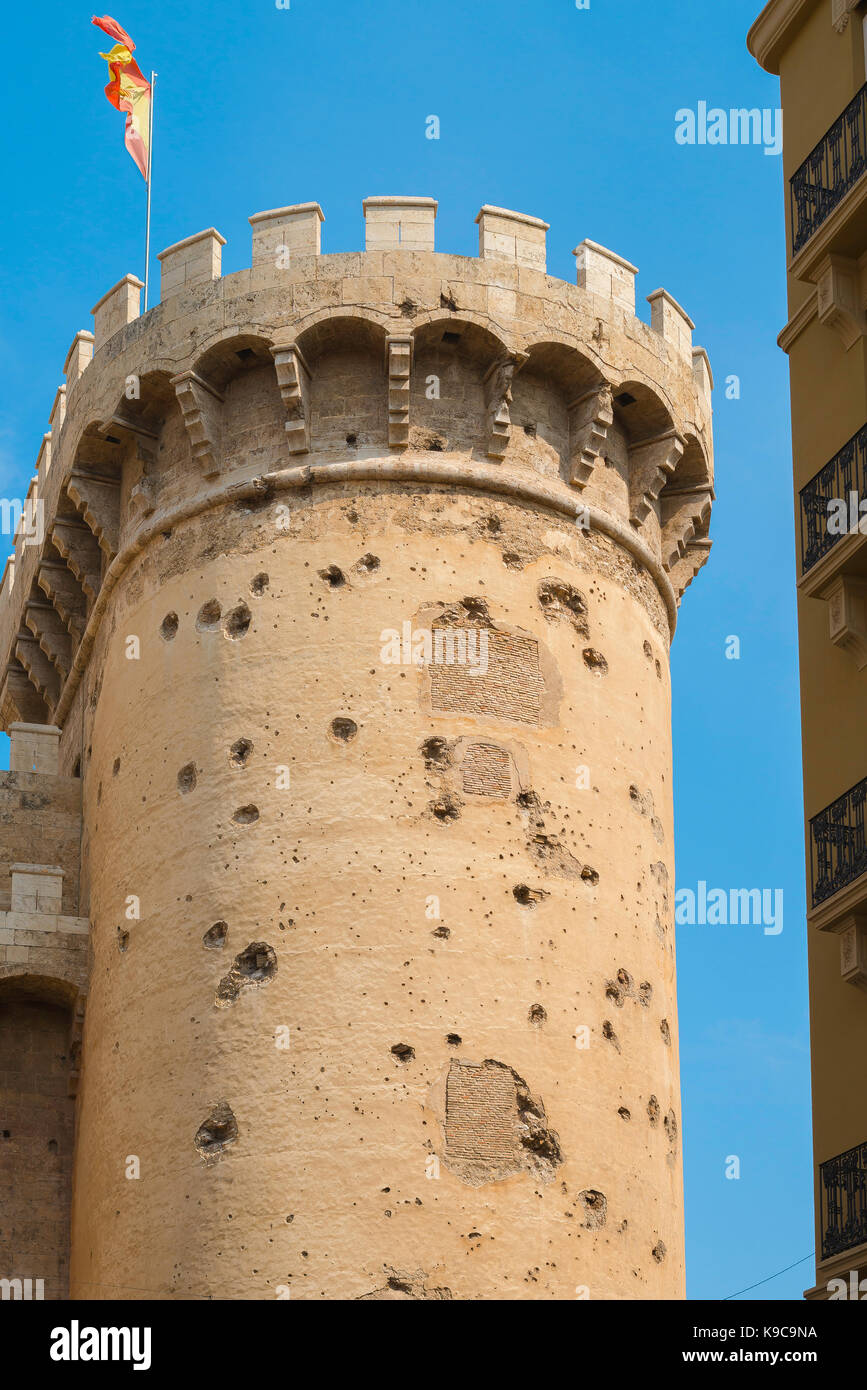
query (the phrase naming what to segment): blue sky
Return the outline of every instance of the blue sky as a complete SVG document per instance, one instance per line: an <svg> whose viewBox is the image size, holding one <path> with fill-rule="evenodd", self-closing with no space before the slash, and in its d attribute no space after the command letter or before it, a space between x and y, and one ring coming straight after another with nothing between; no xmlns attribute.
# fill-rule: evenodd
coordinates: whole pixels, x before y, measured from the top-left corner
<svg viewBox="0 0 867 1390"><path fill-rule="evenodd" d="M778 107L778 83L759 70L744 46L760 0L696 4L694 0L594 0L580 11L572 0L508 0L472 5L463 0L293 0L287 10L268 0L111 1L111 12L134 37L141 68L159 71L154 171L153 251L211 224L225 235L224 272L249 264L251 212L316 199L324 209L323 251L351 251L363 246L362 198L368 194L411 193L438 197L437 247L460 254L477 254L476 212L484 202L525 211L550 221L548 272L574 281L573 247L587 236L639 265L638 302L662 284L690 312L714 368L717 489L711 562L687 594L673 651L677 885L783 889L784 931L768 937L757 927L679 927L678 950L689 1296L723 1298L810 1254L813 1248L803 847L787 363L774 340L785 318L782 161L750 146L679 145L673 136L678 108ZM31 11L17 6L5 19L7 119L0 131L0 167L10 209L0 225L0 489L7 498L24 495L73 333L91 325L89 309L124 273L143 269L144 185L122 144L122 118L105 101L104 36L90 25L91 9L48 0ZM813 1280L810 1260L755 1290L754 1297L796 1299ZM440 140L425 139L426 117L440 116ZM724 1178L727 1156L740 1157L741 1179ZM740 660L725 659L728 636L740 637ZM740 379L740 399L726 399L726 378Z"/></svg>

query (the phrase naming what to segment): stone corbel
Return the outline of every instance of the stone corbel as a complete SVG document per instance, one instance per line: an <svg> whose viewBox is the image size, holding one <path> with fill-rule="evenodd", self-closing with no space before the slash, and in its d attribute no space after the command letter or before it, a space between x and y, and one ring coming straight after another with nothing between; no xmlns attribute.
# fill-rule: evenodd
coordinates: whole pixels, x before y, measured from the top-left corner
<svg viewBox="0 0 867 1390"><path fill-rule="evenodd" d="M289 454L299 454L309 452L310 445L310 371L300 349L293 343L284 345L276 344L270 348L274 359L278 385L286 412L285 427Z"/></svg>
<svg viewBox="0 0 867 1390"><path fill-rule="evenodd" d="M37 576L38 587L52 603L76 645L80 639L86 623L86 603L82 588L71 572L67 564L46 561L40 564Z"/></svg>
<svg viewBox="0 0 867 1390"><path fill-rule="evenodd" d="M40 602L31 600L25 605L24 616L25 624L45 654L53 664L61 680L65 680L70 670L72 655L72 645L70 635L63 622L51 603L46 601Z"/></svg>
<svg viewBox="0 0 867 1390"><path fill-rule="evenodd" d="M658 500L663 487L674 472L684 452L685 442L673 427L662 434L632 445L629 450L630 519L636 525L644 522Z"/></svg>
<svg viewBox="0 0 867 1390"><path fill-rule="evenodd" d="M130 491L129 500L129 512L135 522L139 521L149 516L154 512L156 505L156 491L153 479L144 471Z"/></svg>
<svg viewBox="0 0 867 1390"><path fill-rule="evenodd" d="M146 427L135 418L122 414L122 402L117 413L102 423L98 431L103 437L120 441L131 440L133 447L132 457L140 466L139 480L131 488L128 503L129 511L133 521L137 521L153 512L155 508L154 491L148 476L153 465L159 437L158 433Z"/></svg>
<svg viewBox="0 0 867 1390"><path fill-rule="evenodd" d="M205 477L213 477L222 471L222 409L225 397L218 390L193 371L187 371L170 379L175 390L191 446L192 456Z"/></svg>
<svg viewBox="0 0 867 1390"><path fill-rule="evenodd" d="M707 536L714 492L708 483L679 489L667 488L662 495L662 514L660 519L662 526L661 547L663 566L669 571L685 554L689 543L697 537Z"/></svg>
<svg viewBox="0 0 867 1390"><path fill-rule="evenodd" d="M527 361L527 354L514 353L493 363L485 375L483 382L487 415L487 456L501 460L505 457L511 436L510 406L512 401L512 383L515 372Z"/></svg>
<svg viewBox="0 0 867 1390"><path fill-rule="evenodd" d="M60 679L54 666L30 632L22 631L18 636L15 647L15 655L29 677L34 688L50 709L56 705L60 694Z"/></svg>
<svg viewBox="0 0 867 1390"><path fill-rule="evenodd" d="M131 486L128 502L129 513L134 523L151 515L156 507L157 486L152 471L155 460L155 454L148 441L140 435L135 441L134 460L139 466L138 480Z"/></svg>
<svg viewBox="0 0 867 1390"><path fill-rule="evenodd" d="M575 400L569 407L571 444L570 483L577 488L583 488L590 478L598 460L602 457L609 429L613 422L613 397L611 387L606 385L591 389Z"/></svg>
<svg viewBox="0 0 867 1390"><path fill-rule="evenodd" d="M0 718L3 728L8 731L10 725L15 722L45 724L47 711L45 701L38 693L21 663L16 659L7 666L0 692Z"/></svg>
<svg viewBox="0 0 867 1390"><path fill-rule="evenodd" d="M859 272L855 261L836 255L828 255L817 270L817 310L819 321L837 332L848 351L860 337L867 335L867 317L862 306L859 289Z"/></svg>
<svg viewBox="0 0 867 1390"><path fill-rule="evenodd" d="M832 16L832 24L837 34L843 34L849 22L849 15L857 9L860 0L831 0Z"/></svg>
<svg viewBox="0 0 867 1390"><path fill-rule="evenodd" d="M713 542L706 536L689 541L686 545L683 555L667 569L669 579L679 603L685 591L708 559Z"/></svg>
<svg viewBox="0 0 867 1390"><path fill-rule="evenodd" d="M67 484L67 494L87 523L102 550L110 562L117 553L119 545L120 519L120 484L118 479L73 469Z"/></svg>
<svg viewBox="0 0 867 1390"><path fill-rule="evenodd" d="M390 448L406 448L409 442L410 393L413 346L412 337L391 335L386 339L386 369L388 377L388 443Z"/></svg>
<svg viewBox="0 0 867 1390"><path fill-rule="evenodd" d="M88 598L95 600L100 587L101 577L101 557L99 547L91 530L84 522L68 518L59 518L54 524L51 531L52 542Z"/></svg>
<svg viewBox="0 0 867 1390"><path fill-rule="evenodd" d="M832 642L852 655L859 670L867 666L867 581L843 575L837 578L823 593L828 602L830 637Z"/></svg>

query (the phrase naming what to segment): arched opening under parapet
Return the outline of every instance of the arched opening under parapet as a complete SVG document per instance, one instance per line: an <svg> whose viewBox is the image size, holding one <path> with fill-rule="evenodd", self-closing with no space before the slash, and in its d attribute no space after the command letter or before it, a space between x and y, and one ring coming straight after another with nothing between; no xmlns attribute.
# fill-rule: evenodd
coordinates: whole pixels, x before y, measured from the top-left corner
<svg viewBox="0 0 867 1390"><path fill-rule="evenodd" d="M66 437L71 459L53 514L46 524L47 535L24 617L33 639L23 658L32 680L46 696L51 719L108 568L119 548L122 523L121 502L125 461L132 437L125 413L127 406L141 410L141 383L137 377L128 381L129 398L124 394L108 418L89 420L76 437Z"/></svg>
<svg viewBox="0 0 867 1390"><path fill-rule="evenodd" d="M175 394L167 371L153 371L140 375L132 374L127 378L114 410L107 418L88 422L77 441L73 457L72 470L84 470L120 481L123 465L136 438L151 439L156 449L165 420L170 414L178 412Z"/></svg>
<svg viewBox="0 0 867 1390"><path fill-rule="evenodd" d="M688 545L694 542L706 542L708 537L713 496L713 487L710 464L703 444L697 436L689 434L685 436L684 452L674 472L662 490L659 498L662 539L662 561L670 569L684 554Z"/></svg>
<svg viewBox="0 0 867 1390"><path fill-rule="evenodd" d="M355 456L362 451L387 452L388 445L387 391L385 373L386 332L382 325L362 316L337 315L317 321L298 335L297 345L310 372L310 393L311 447L314 452L336 453L342 458Z"/></svg>
<svg viewBox="0 0 867 1390"><path fill-rule="evenodd" d="M121 463L119 508L122 521L129 519L134 523L155 508L162 482L160 475L170 460L186 456L186 441L183 420L169 371L159 369L128 380L115 417L124 426L113 430L111 422L107 427L119 440L118 453Z"/></svg>
<svg viewBox="0 0 867 1390"><path fill-rule="evenodd" d="M462 453L483 459L487 458L485 377L490 370L509 356L507 344L491 332L476 323L451 315L424 323L415 331L410 412L410 450Z"/></svg>
<svg viewBox="0 0 867 1390"><path fill-rule="evenodd" d="M594 363L574 347L555 342L534 343L528 350L527 360L514 377L512 387L512 434L508 456L509 461L566 482L570 482L573 445L573 408L591 392L598 391L606 385L605 379Z"/></svg>
<svg viewBox="0 0 867 1390"><path fill-rule="evenodd" d="M224 393L235 378L249 374L264 366L273 368L273 361L270 350L271 339L260 335L235 333L224 336L208 345L192 363L192 370L213 388Z"/></svg>
<svg viewBox="0 0 867 1390"><path fill-rule="evenodd" d="M654 390L641 382L627 380L612 388L615 424L631 445L660 435L673 427L673 419L667 406Z"/></svg>
<svg viewBox="0 0 867 1390"><path fill-rule="evenodd" d="M184 429L169 371L157 370L128 376L112 413L104 419L89 421L78 440L66 486L58 502L57 517L90 526L95 547L89 546L100 581L110 561L120 548L123 529L130 517L130 498L145 489L155 496L157 491L156 460L161 450L171 458L174 435L179 442ZM81 550L81 565L88 569L83 544L71 547L76 554ZM94 597L84 588L90 606Z"/></svg>
<svg viewBox="0 0 867 1390"><path fill-rule="evenodd" d="M276 376L270 338L248 333L228 335L209 345L194 363L192 369L218 396L220 425L218 447L216 437L211 444L219 450L220 469L225 473L248 467L254 460L257 474L286 467L285 424L286 414ZM251 430L251 421L255 421L255 430Z"/></svg>
<svg viewBox="0 0 867 1390"><path fill-rule="evenodd" d="M641 382L627 379L612 388L614 422L611 437L610 463L619 480L619 494L626 500L630 517L637 525L649 518L654 537L657 527L655 499L664 483L666 475L657 473L660 462L666 463L672 448L676 454L673 418L666 404L654 389ZM668 445L662 442L671 435Z"/></svg>
<svg viewBox="0 0 867 1390"><path fill-rule="evenodd" d="M23 974L0 979L0 1212L0 1278L32 1280L31 1296L60 1301L68 1297L69 1238L74 1136L74 1100L70 1092L70 1080L77 1067L71 1050L78 1045L72 1035L77 989L64 980ZM41 1292L35 1283L43 1280Z"/></svg>
<svg viewBox="0 0 867 1390"><path fill-rule="evenodd" d="M692 488L708 491L713 487L709 463L704 447L698 437L692 434L686 434L684 452L672 476L666 485L661 496Z"/></svg>
<svg viewBox="0 0 867 1390"><path fill-rule="evenodd" d="M163 370L153 370L140 375L132 374L126 379L123 392L118 401L113 419L118 428L112 429L112 419L103 423L100 430L108 443L113 445L124 444L130 425L144 432L158 434L167 416L178 409L169 371Z"/></svg>

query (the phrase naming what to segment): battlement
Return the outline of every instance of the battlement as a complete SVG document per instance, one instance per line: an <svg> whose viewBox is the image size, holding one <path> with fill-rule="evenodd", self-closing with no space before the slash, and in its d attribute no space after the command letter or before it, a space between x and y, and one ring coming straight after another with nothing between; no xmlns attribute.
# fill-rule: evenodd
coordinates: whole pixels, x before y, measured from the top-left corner
<svg viewBox="0 0 867 1390"><path fill-rule="evenodd" d="M308 201L251 215L250 268L222 276L223 236L212 226L160 251L161 301L142 316L140 278L128 273L93 308L93 329L76 332L64 363L23 516L0 588L0 716L4 722L64 723L112 586L136 553L178 516L235 498L320 483L412 482L509 494L584 520L633 554L654 577L673 626L678 598L707 557L713 470L710 367L704 349L693 346L693 321L665 289L650 294L650 323L635 316L635 265L589 239L577 245L575 285L547 276L547 223L534 216L486 205L478 213L479 257L457 256L435 250L436 201L430 197L365 198L365 250L322 255L322 208ZM282 418L281 445L252 451L233 435L232 394L258 372L263 403ZM170 475L161 464L161 437L177 427L186 438L190 465Z"/></svg>
<svg viewBox="0 0 867 1390"><path fill-rule="evenodd" d="M293 261L321 255L321 228L325 216L319 203L309 202L254 213L249 219L252 230L251 268L270 267L290 271ZM377 196L363 199L365 252L393 251L434 253L437 200L429 197ZM479 229L478 257L546 272L548 223L534 216L485 204L475 219ZM76 334L63 367L67 388L76 382L100 346L141 315L140 292L144 284L131 273L104 293L93 309L94 332L83 330ZM192 287L221 279L221 252L227 241L214 227L192 234L156 254L161 266L161 304ZM577 285L600 299L614 302L635 315L635 280L639 269L625 258L587 238L575 248ZM695 326L668 291L660 289L647 298L652 307L651 329L670 341L678 340L684 324L690 334Z"/></svg>

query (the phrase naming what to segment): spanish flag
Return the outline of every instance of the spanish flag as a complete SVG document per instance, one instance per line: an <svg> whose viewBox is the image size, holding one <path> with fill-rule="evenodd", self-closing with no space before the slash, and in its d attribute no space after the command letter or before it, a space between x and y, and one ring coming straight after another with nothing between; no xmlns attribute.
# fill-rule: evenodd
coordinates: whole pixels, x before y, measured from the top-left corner
<svg viewBox="0 0 867 1390"><path fill-rule="evenodd" d="M108 63L111 79L105 90L109 102L118 109L126 113L125 138L126 147L147 182L149 175L149 124L152 95L150 86L132 56L136 45L118 23L109 16L94 17L91 22L117 41L109 52L100 54Z"/></svg>

